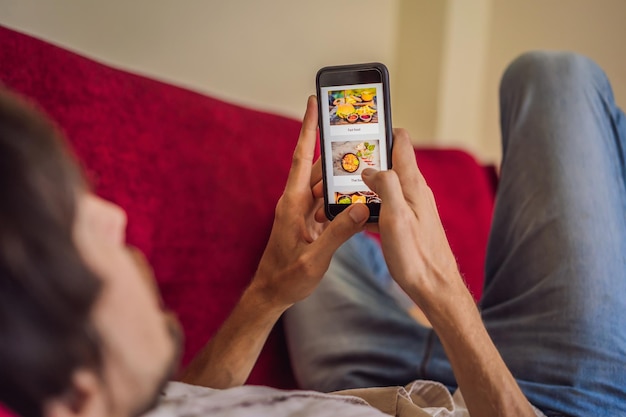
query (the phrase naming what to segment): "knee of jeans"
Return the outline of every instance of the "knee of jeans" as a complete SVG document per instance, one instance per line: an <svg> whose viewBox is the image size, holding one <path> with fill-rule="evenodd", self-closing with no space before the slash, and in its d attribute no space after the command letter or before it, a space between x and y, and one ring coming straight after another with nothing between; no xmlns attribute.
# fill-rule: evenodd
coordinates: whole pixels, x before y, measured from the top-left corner
<svg viewBox="0 0 626 417"><path fill-rule="evenodd" d="M555 91L584 91L589 87L596 89L599 85L603 87L608 85L608 81L602 69L591 59L579 53L559 51L530 51L519 56L507 67L502 78L500 86L500 92L502 96L508 92L517 91L521 88L537 87L534 91L539 94L543 93L551 94Z"/></svg>

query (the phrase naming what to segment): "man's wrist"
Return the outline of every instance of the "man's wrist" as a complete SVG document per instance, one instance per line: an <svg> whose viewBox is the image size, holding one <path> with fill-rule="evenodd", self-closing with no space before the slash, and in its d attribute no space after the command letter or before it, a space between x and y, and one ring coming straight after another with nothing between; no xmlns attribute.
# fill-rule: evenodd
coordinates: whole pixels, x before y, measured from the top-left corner
<svg viewBox="0 0 626 417"><path fill-rule="evenodd" d="M453 317L458 315L463 316L468 309L476 309L474 300L466 286L457 268L446 273L448 275L440 274L429 281L423 281L407 291L408 295L413 299L433 325L442 320L447 322Z"/></svg>
<svg viewBox="0 0 626 417"><path fill-rule="evenodd" d="M262 279L256 274L251 284L246 289L242 295L239 303L249 306L257 311L277 316L278 317L292 305L291 303L286 303L279 298L273 289L261 283L266 281Z"/></svg>

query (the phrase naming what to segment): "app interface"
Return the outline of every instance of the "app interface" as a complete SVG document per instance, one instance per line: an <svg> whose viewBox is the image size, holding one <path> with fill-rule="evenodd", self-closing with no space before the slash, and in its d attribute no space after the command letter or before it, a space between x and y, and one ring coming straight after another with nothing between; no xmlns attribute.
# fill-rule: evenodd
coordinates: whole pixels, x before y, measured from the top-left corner
<svg viewBox="0 0 626 417"><path fill-rule="evenodd" d="M388 169L387 158L387 142L385 138L385 127L382 83L321 87L320 100L326 100L321 107L323 124L325 162L327 169L327 197L330 204L376 203L380 203L380 198L366 186L361 177L362 171L367 168L382 170Z"/></svg>

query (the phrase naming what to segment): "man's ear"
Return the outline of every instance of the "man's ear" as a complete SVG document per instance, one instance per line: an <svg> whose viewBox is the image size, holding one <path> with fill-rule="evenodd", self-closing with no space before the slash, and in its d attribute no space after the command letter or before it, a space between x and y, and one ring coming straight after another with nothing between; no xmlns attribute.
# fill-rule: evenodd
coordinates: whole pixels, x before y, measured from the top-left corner
<svg viewBox="0 0 626 417"><path fill-rule="evenodd" d="M104 417L108 416L105 395L101 380L94 371L83 368L75 371L72 377L72 386L67 393L60 397L48 400L44 406L44 417Z"/></svg>

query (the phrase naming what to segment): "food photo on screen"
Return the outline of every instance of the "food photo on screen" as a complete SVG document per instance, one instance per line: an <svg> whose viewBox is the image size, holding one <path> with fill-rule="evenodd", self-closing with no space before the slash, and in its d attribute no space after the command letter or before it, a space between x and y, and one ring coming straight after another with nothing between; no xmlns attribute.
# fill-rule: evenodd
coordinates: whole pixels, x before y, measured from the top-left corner
<svg viewBox="0 0 626 417"><path fill-rule="evenodd" d="M366 190L367 191L343 192L335 192L335 204L346 204L344 205L359 203L382 203L378 195L372 191Z"/></svg>
<svg viewBox="0 0 626 417"><path fill-rule="evenodd" d="M371 140L367 141L337 141L331 143L333 168L333 176L357 175L360 176L361 172L367 168L372 168L380 170L380 161L379 140Z"/></svg>
<svg viewBox="0 0 626 417"><path fill-rule="evenodd" d="M378 123L378 114L376 102L376 88L353 89L329 91L328 95L330 124L331 126L340 125L373 123Z"/></svg>

